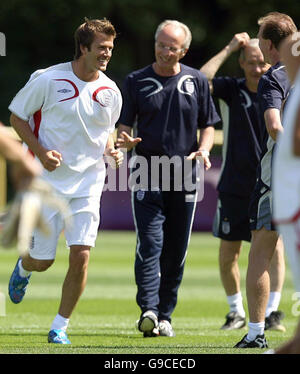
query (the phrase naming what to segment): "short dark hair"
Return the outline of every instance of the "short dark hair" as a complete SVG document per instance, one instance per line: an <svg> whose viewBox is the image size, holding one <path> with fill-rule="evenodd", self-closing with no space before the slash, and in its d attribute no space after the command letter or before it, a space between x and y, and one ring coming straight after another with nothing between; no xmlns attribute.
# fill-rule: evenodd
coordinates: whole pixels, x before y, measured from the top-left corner
<svg viewBox="0 0 300 374"><path fill-rule="evenodd" d="M81 55L80 45L86 46L89 50L94 38L94 37L97 32L105 34L116 37L116 31L114 27L108 19L104 18L100 20L96 19L90 20L85 17L85 22L79 26L75 32L74 36L75 44L75 52L74 59L78 59Z"/></svg>
<svg viewBox="0 0 300 374"><path fill-rule="evenodd" d="M258 23L262 28L262 32L261 36L265 39L271 40L276 49L278 49L280 42L289 35L294 34L292 33L297 32L297 28L294 22L291 17L283 13L275 12L270 12L265 16L258 19Z"/></svg>

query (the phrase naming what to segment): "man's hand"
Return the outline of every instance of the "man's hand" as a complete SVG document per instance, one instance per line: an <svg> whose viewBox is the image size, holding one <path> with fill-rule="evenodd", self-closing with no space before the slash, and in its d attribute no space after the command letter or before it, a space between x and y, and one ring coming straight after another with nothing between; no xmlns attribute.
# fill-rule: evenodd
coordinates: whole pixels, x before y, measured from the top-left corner
<svg viewBox="0 0 300 374"><path fill-rule="evenodd" d="M134 138L130 136L127 132L123 131L122 131L117 139L116 143L116 147L121 148L126 148L128 152L129 151L133 148L140 142L143 140L140 137Z"/></svg>
<svg viewBox="0 0 300 374"><path fill-rule="evenodd" d="M196 159L200 157L202 157L203 158L205 170L209 170L211 167L211 163L209 159L209 152L205 150L199 150L195 152L192 152L187 158L187 160L191 160Z"/></svg>
<svg viewBox="0 0 300 374"><path fill-rule="evenodd" d="M244 48L246 46L250 39L248 33L244 32L242 33L235 34L233 38L228 45L228 48L230 52L235 52L239 50L240 48Z"/></svg>
<svg viewBox="0 0 300 374"><path fill-rule="evenodd" d="M233 39L218 53L203 65L200 70L203 74L207 77L211 94L213 93L213 86L212 81L216 74L219 69L232 53L237 51L241 48L246 46L250 39L249 35L245 32L239 33L234 35Z"/></svg>
<svg viewBox="0 0 300 374"><path fill-rule="evenodd" d="M61 164L62 160L62 154L55 150L44 150L44 151L37 155L40 160L42 164L45 169L51 172L58 168Z"/></svg>
<svg viewBox="0 0 300 374"><path fill-rule="evenodd" d="M113 149L107 148L105 154L106 157L105 158L110 166L112 167L110 168L116 169L120 167L123 162L124 158L123 152L119 149Z"/></svg>

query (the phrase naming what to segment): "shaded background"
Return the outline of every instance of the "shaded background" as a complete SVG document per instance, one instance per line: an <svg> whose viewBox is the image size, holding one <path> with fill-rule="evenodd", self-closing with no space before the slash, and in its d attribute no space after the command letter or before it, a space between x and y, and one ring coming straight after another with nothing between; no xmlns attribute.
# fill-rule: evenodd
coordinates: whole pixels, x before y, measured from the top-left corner
<svg viewBox="0 0 300 374"><path fill-rule="evenodd" d="M257 19L270 11L277 11L289 14L294 20L298 28L300 23L300 6L298 0L216 0L204 1L182 0L37 0L2 0L0 4L0 31L6 35L6 57L0 57L0 83L1 87L0 106L0 119L8 125L9 113L7 108L14 95L26 82L33 71L58 63L72 60L74 51L73 35L76 28L84 21L84 17L95 18L108 18L116 27L118 34L112 59L107 70L107 75L114 80L121 89L123 80L128 73L153 62L154 33L158 24L165 19L176 19L187 24L191 29L193 37L190 49L182 62L193 67L198 68L227 44L235 33L246 31L252 38L257 35ZM204 201L198 204L194 229L198 230L210 230L212 219L216 204L215 186L220 166L219 150L216 146L214 152L215 158L212 170L207 174ZM126 196L107 195L103 200L102 223L103 228L133 228L129 198L128 193ZM220 69L219 74L241 75L236 59L233 55ZM126 212L130 212L116 226L118 216L122 216Z"/></svg>
<svg viewBox="0 0 300 374"><path fill-rule="evenodd" d="M121 85L125 75L152 62L154 57L153 49L154 43L154 33L158 24L165 19L176 19L185 23L190 27L193 37L190 49L183 62L195 68L199 67L229 42L235 33L245 31L253 38L257 33L257 18L270 11L280 11L291 15L297 25L300 23L300 5L298 0L215 0L203 1L181 0L2 0L0 3L0 31L6 35L7 49L7 57L0 57L1 90L0 109L0 118L4 121L8 120L7 106L15 94L24 84L34 70L54 64L71 60L74 52L73 34L76 28L84 21L84 17L95 18L107 17L115 26L119 35L116 41L114 53L107 72L109 76ZM236 58L231 58L222 68L221 73L239 74Z"/></svg>

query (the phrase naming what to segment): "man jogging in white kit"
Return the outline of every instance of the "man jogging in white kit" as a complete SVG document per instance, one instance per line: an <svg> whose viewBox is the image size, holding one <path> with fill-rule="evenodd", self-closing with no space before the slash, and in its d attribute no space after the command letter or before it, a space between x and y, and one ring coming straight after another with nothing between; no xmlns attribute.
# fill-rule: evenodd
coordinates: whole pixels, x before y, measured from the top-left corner
<svg viewBox="0 0 300 374"><path fill-rule="evenodd" d="M75 31L75 56L74 61L60 64L35 72L29 81L13 100L9 108L12 113L11 124L32 153L40 160L44 168L42 177L54 187L57 193L67 199L72 216L73 224L71 228L63 227L62 221L57 212L49 209L45 210L45 218L51 229L51 237L45 237L38 230L34 233L29 254L22 257L17 263L9 283L9 294L12 301L18 304L23 298L32 271L45 271L54 262L59 235L63 229L70 250L68 271L63 285L61 301L57 315L52 324L48 337L49 343L70 344L66 331L70 317L85 287L90 249L95 244L100 220L99 205L106 172L103 158L104 154L114 160L116 168L121 164L123 157L121 150L115 150L112 134L120 113L122 102L121 95L116 84L103 73L111 57L116 33L113 25L107 20L87 20Z"/></svg>

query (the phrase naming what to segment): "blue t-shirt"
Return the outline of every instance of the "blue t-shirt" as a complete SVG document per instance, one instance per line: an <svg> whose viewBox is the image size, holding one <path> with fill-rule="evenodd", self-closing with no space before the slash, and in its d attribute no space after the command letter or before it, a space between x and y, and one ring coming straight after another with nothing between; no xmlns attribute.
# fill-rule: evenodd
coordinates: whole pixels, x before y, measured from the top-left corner
<svg viewBox="0 0 300 374"><path fill-rule="evenodd" d="M133 72L126 77L123 92L123 106L119 122L132 128L136 120L136 129L135 136L141 137L142 141L135 148L136 154L146 157L165 155L169 157L176 155L182 157L187 156L198 149L197 130L203 128L214 125L220 120L211 97L207 78L199 71L180 63L181 71L177 75L168 77L159 76L154 71L151 65Z"/></svg>
<svg viewBox="0 0 300 374"><path fill-rule="evenodd" d="M276 108L281 111L283 109L282 106L288 95L290 88L290 84L285 68L285 66L278 62L269 69L261 78L259 82L258 89L258 96L261 109L263 114L267 109L272 108Z"/></svg>
<svg viewBox="0 0 300 374"><path fill-rule="evenodd" d="M249 197L253 190L256 179L256 171L261 155L261 147L263 136L263 124L259 109L259 105L256 93L249 91L245 82L245 78L218 77L213 79L213 96L220 99L220 109L222 120L224 140L222 150L222 156L223 160L219 182L217 188L219 192L244 197Z"/></svg>
<svg viewBox="0 0 300 374"><path fill-rule="evenodd" d="M272 66L260 79L258 87L258 97L262 115L263 117L265 110L272 108L276 108L282 113L290 91L290 83L284 66L279 62ZM260 163L258 167L257 174L258 180L265 185L265 187L271 188L271 176L273 155L276 143L269 135L264 125L264 137L262 147L262 154Z"/></svg>

